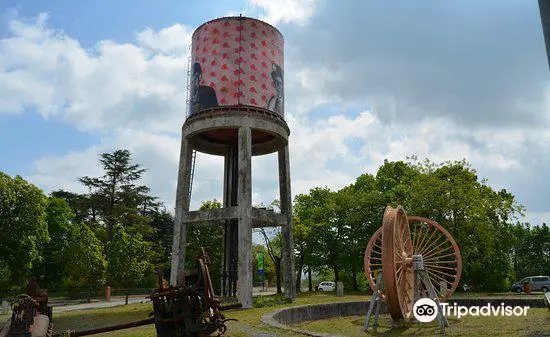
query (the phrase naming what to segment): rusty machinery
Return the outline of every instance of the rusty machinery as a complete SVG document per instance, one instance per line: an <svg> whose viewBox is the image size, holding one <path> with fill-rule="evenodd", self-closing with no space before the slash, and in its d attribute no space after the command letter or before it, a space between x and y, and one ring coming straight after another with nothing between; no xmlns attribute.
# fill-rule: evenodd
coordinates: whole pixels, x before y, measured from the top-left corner
<svg viewBox="0 0 550 337"><path fill-rule="evenodd" d="M163 288L162 279L159 272L159 287L156 292L151 295L154 311L153 311L157 337L180 336L190 337L199 336L221 336L227 329L225 322L236 319L226 319L220 310L220 301L215 297L208 267L209 262L207 254L203 251L197 259L197 273L189 277L182 277L180 285Z"/></svg>
<svg viewBox="0 0 550 337"><path fill-rule="evenodd" d="M452 236L439 224L433 220L417 216L407 216L402 207L393 208L389 205L385 211L382 225L371 238L365 251L364 260L364 269L365 275L371 287L374 291L365 326L368 330L372 310L380 310L380 302L385 302L388 311L394 322L411 320L414 301L421 297L429 297L438 302L445 301L453 294L457 287L460 279L462 267L462 260L458 246ZM440 314L439 320L442 328L448 324ZM377 327L378 317L377 311L373 327Z"/></svg>
<svg viewBox="0 0 550 337"><path fill-rule="evenodd" d="M6 337L47 336L52 336L51 311L51 307L45 306L34 298L25 294L20 294L12 300L12 313L9 327L7 331ZM43 307L50 308L43 311Z"/></svg>
<svg viewBox="0 0 550 337"><path fill-rule="evenodd" d="M153 305L153 311L148 319L116 325L76 331L72 330L51 334L51 323L48 331L48 336L84 336L154 324L157 337L189 337L220 336L225 333L227 329L226 322L236 319L226 319L221 311L242 307L240 303L235 303L223 306L220 305L220 301L215 297L208 268L209 260L203 248L201 253L197 258L197 268L195 272L183 273L179 283L175 286L164 287L162 276L162 270L158 274L158 288L150 295ZM40 313L43 304L27 295L20 295L14 308L10 329L7 336L14 337L22 337L31 336L36 318ZM48 310L49 317L51 322L51 310Z"/></svg>
<svg viewBox="0 0 550 337"><path fill-rule="evenodd" d="M11 301L12 313L11 318L9 322L9 326L6 326L7 330L6 337L32 336L51 336L53 328L51 323L52 315L52 307L48 305L48 296L39 289L35 278L31 277L28 281L25 294L18 295ZM1 328L0 335L2 334Z"/></svg>

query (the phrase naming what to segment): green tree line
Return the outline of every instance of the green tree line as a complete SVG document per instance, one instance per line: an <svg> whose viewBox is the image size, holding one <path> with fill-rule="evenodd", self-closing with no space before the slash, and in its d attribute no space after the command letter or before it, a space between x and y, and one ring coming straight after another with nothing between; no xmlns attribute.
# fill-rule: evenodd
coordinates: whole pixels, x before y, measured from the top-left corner
<svg viewBox="0 0 550 337"><path fill-rule="evenodd" d="M129 150L117 150L112 153L100 154L99 161L104 173L101 177L78 177L78 181L86 188L87 193L81 194L70 191L56 190L48 196L36 187L18 176L13 178L0 172L0 229L2 236L0 243L0 295L12 294L24 287L26 278L30 276L36 277L41 287L47 288L49 292L68 291L96 290L107 284L117 288L152 287L155 282L155 268L162 268L169 272L173 227L173 217L156 198L150 195L148 186L138 184L146 170L133 162Z"/></svg>
<svg viewBox="0 0 550 337"><path fill-rule="evenodd" d="M410 158L406 161L384 162L375 175L362 174L350 185L335 191L325 187L317 187L295 197L293 212L296 282L300 285L303 273L309 274L309 284L312 289L311 274L344 282L347 289L366 289L367 283L363 274L363 257L365 248L372 234L380 227L386 205L402 205L409 215L417 215L433 219L447 229L459 245L463 260L462 282L481 290L507 290L511 282L525 276L550 274L550 230L546 224L536 226L518 221L525 210L508 190L494 190L466 161L435 163ZM0 173L0 297L21 290L27 277L34 276L47 291L92 291L110 285L117 288L154 287L156 268L163 268L167 279L169 275L173 227L173 216L156 197L152 196L148 187L139 184L146 170L134 162L128 149L99 155L99 164L103 170L102 176L75 178L85 187L86 193L57 190L48 195L19 176L13 177ZM196 225L188 229L186 253L186 269L193 269L201 246L208 252L212 263L210 268L215 289L219 289L222 263L223 228ZM253 245L254 282L259 285L261 278L257 271L257 253L264 253L265 280L281 289L281 240L279 231L264 231L259 233L266 243ZM203 202L201 209L220 208L222 204L215 200Z"/></svg>
<svg viewBox="0 0 550 337"><path fill-rule="evenodd" d="M550 275L550 233L548 225L535 226L518 221L525 211L512 194L504 189L498 191L489 186L466 161L455 161L436 164L428 160L421 162L411 157L407 161L385 162L374 175L363 174L352 184L337 191L319 187L312 189L308 193L296 196L294 207L294 232L298 278L304 272L313 271L342 282L349 288L358 289L368 286L363 274L363 263L364 251L371 236L381 226L384 209L388 205L404 207L408 215L417 215L435 220L451 233L460 248L463 263L462 282L482 291L507 291L512 283L522 277L532 275Z"/></svg>

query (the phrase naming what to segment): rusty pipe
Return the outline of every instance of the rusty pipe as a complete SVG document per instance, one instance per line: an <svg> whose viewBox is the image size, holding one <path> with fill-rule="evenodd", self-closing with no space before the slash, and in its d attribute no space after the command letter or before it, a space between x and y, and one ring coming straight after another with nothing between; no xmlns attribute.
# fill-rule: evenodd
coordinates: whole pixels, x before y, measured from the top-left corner
<svg viewBox="0 0 550 337"><path fill-rule="evenodd" d="M104 327L81 330L76 331L74 330L69 331L69 336L72 337L85 336L125 329L147 325L154 323L154 318L151 318L143 320L137 321ZM218 310L221 311L235 309L243 307L241 303L232 303L222 306L220 306ZM65 332L60 332L53 335L53 337L61 337ZM169 319L165 319L162 321L173 321L170 317Z"/></svg>
<svg viewBox="0 0 550 337"><path fill-rule="evenodd" d="M154 323L154 318L151 318L143 320L137 321L116 325L109 326L105 327L96 328L74 331L76 330L68 331L70 337L85 336L108 332L125 329L147 325ZM53 335L53 337L58 337L62 336L67 332L60 332Z"/></svg>
<svg viewBox="0 0 550 337"><path fill-rule="evenodd" d="M228 304L220 306L218 310L221 311L235 309L242 308L242 303L230 303L232 304Z"/></svg>

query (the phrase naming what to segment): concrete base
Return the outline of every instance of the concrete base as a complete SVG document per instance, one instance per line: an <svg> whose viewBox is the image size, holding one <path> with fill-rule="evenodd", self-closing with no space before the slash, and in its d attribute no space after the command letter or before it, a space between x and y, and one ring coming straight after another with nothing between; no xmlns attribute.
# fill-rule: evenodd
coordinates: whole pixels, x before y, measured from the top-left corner
<svg viewBox="0 0 550 337"><path fill-rule="evenodd" d="M171 285L176 284L178 272L184 268L187 225L224 225L231 221L236 224L237 234L233 233L224 245L225 262L232 250L227 247L237 245L237 270L238 280L237 293L238 301L246 308L252 307L252 228L274 226L281 226L283 238L283 274L285 297L294 301L296 294L294 279L294 254L292 228L290 173L288 142L289 130L286 122L278 117L261 111L231 109L216 109L211 112L189 116L183 127L176 204L171 276ZM205 211L189 211L193 150L225 156L224 189L224 208ZM251 156L274 152L278 152L281 214L275 213L252 207L251 164ZM233 262L224 264L224 273L232 272ZM253 135L269 135L255 139ZM218 138L211 137L218 134L223 135Z"/></svg>

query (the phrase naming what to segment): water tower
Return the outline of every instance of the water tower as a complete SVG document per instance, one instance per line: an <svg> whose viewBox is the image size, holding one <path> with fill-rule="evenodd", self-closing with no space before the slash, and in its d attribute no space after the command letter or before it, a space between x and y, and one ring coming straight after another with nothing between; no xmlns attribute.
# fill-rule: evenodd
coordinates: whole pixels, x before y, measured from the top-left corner
<svg viewBox="0 0 550 337"><path fill-rule="evenodd" d="M176 284L179 272L184 268L186 234L188 225L219 225L224 227L224 252L222 290L222 296L236 296L245 308L252 306L252 228L281 226L283 238L283 281L285 297L295 299L294 266L288 138L290 131L284 117L283 37L277 29L266 23L255 19L243 17L224 17L207 22L197 28L193 34L191 50L189 112L183 126L177 190L171 278L171 284ZM223 208L204 211L189 211L195 151L224 157L224 185ZM281 214L252 207L251 168L251 156L268 154L278 152L278 164Z"/></svg>

